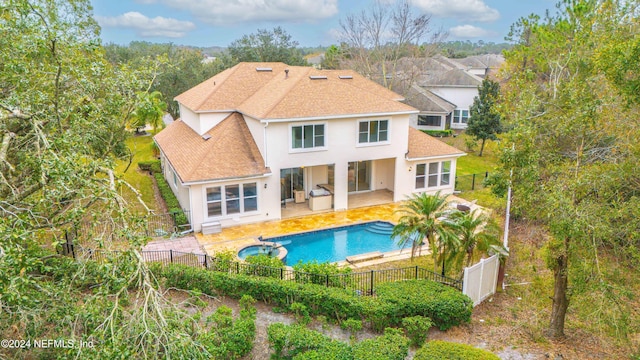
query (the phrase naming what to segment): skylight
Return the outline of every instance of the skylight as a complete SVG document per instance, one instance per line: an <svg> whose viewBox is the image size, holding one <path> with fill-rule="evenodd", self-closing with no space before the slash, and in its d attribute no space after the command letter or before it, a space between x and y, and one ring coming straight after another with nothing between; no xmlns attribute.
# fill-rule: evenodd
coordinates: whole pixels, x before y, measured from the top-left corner
<svg viewBox="0 0 640 360"><path fill-rule="evenodd" d="M353 76L349 75L339 75L339 77L338 75L339 79L353 79Z"/></svg>
<svg viewBox="0 0 640 360"><path fill-rule="evenodd" d="M272 68L268 67L256 67L256 71L259 72L271 72L272 70Z"/></svg>
<svg viewBox="0 0 640 360"><path fill-rule="evenodd" d="M313 80L327 79L327 76L309 76L310 79Z"/></svg>

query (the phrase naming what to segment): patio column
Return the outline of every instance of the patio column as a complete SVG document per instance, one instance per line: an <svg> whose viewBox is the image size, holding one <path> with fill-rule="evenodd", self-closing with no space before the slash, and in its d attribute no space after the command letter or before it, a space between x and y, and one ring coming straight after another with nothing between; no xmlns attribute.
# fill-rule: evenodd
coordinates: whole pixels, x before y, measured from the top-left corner
<svg viewBox="0 0 640 360"><path fill-rule="evenodd" d="M334 210L343 210L347 209L348 205L348 162L335 162L334 179Z"/></svg>

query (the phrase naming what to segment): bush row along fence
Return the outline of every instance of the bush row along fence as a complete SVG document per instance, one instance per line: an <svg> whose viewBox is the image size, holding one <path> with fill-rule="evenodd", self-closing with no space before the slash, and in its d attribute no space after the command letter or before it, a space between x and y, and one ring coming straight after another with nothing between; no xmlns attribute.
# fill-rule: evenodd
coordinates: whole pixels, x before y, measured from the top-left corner
<svg viewBox="0 0 640 360"><path fill-rule="evenodd" d="M150 237L163 237L184 232L188 232L192 229L190 224L180 224L179 214L175 212L170 213L158 214L149 214L144 216L139 222L134 224L131 230L136 233L143 234ZM68 238L74 239L79 235L85 238L94 238L115 237L114 224L107 222L94 223L86 221L77 225L75 228L67 232L67 241L70 242ZM188 220L190 216L188 211L183 211Z"/></svg>
<svg viewBox="0 0 640 360"><path fill-rule="evenodd" d="M181 264L196 267L203 267L209 270L234 274L240 274L275 278L285 281L293 281L299 283L312 283L329 287L335 287L349 289L360 295L374 295L376 285L382 283L416 279L429 280L447 285L462 291L463 281L446 277L418 266L409 267L338 274L316 274L303 272L281 267L271 267L267 266L220 259L204 254L185 253L171 250L155 251L143 251L141 253L144 260L148 262L156 262L164 265L173 264ZM75 259L88 259L96 261L107 261L109 257L117 253L117 251L95 250L83 248L69 243L64 243L61 250L63 254L71 256Z"/></svg>
<svg viewBox="0 0 640 360"><path fill-rule="evenodd" d="M484 180L488 178L490 172L486 172L482 173L473 174L457 176L456 175L455 188L456 191L468 191L477 190L485 188Z"/></svg>

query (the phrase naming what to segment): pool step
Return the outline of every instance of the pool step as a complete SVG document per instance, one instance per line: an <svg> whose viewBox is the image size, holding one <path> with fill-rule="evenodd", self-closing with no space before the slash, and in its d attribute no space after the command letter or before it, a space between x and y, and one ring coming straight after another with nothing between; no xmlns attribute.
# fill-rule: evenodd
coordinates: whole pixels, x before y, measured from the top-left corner
<svg viewBox="0 0 640 360"><path fill-rule="evenodd" d="M393 230L393 225L386 223L375 223L367 227L367 231L371 232L372 233L383 235L391 235Z"/></svg>

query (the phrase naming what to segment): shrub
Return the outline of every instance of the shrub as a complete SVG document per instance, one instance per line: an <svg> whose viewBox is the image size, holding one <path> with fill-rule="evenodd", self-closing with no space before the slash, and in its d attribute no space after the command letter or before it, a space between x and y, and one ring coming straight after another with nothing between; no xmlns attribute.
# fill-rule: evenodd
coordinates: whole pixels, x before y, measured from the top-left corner
<svg viewBox="0 0 640 360"><path fill-rule="evenodd" d="M449 129L447 130L420 130L423 132L429 135L436 137L448 137L452 135L453 133L453 131Z"/></svg>
<svg viewBox="0 0 640 360"><path fill-rule="evenodd" d="M358 296L349 290L313 284L304 284L267 277L258 277L226 272L207 271L203 268L195 268L178 264L155 268L159 277L165 277L165 286L183 289L198 289L208 295L216 296L223 295L239 298L243 295L250 295L256 299L283 308L289 308L293 302L298 302L307 307L310 315L323 315L338 320L367 318L376 332L388 327L401 325L402 318L418 315L429 317L437 327L444 330L470 320L472 306L471 301L467 296L450 287L424 280L412 280L394 283L379 284L377 297Z"/></svg>
<svg viewBox="0 0 640 360"><path fill-rule="evenodd" d="M265 254L259 254L257 255L247 256L245 260L247 264L242 265L242 271L244 274L270 277L281 278L282 274L281 269L283 269L284 265L280 259L276 257L272 257Z"/></svg>
<svg viewBox="0 0 640 360"><path fill-rule="evenodd" d="M441 341L436 341L434 340L427 343L415 353L414 360L437 360L441 359L460 360L499 360L498 356L486 350L477 348L464 344Z"/></svg>
<svg viewBox="0 0 640 360"><path fill-rule="evenodd" d="M243 296L240 301L240 305L241 309L239 318L234 321L232 315L231 309L225 306L221 306L212 314L207 318L207 322L212 324L211 328L203 337L203 343L209 352L215 356L213 358L238 359L249 353L252 349L256 329L255 325L256 309L252 306L255 301L251 296Z"/></svg>
<svg viewBox="0 0 640 360"><path fill-rule="evenodd" d="M188 224L189 222L180 205L177 198L164 178L162 173L154 173L157 185L161 195L169 211L174 217L177 226Z"/></svg>
<svg viewBox="0 0 640 360"><path fill-rule="evenodd" d="M335 264L327 262L320 263L316 260L304 263L300 261L292 267L296 271L295 276L296 281L304 280L316 284L340 287L347 287L347 277L335 276L336 275L351 273L351 268L347 267L342 267L342 268Z"/></svg>
<svg viewBox="0 0 640 360"><path fill-rule="evenodd" d="M152 174L161 173L162 173L161 164L160 160L152 160L148 161L142 161L138 162L138 166L140 170L146 171L150 171Z"/></svg>
<svg viewBox="0 0 640 360"><path fill-rule="evenodd" d="M403 335L401 330L392 328L385 328L384 335L371 339L364 340L354 345L353 350L354 360L402 360L407 357L409 348L409 340Z"/></svg>
<svg viewBox="0 0 640 360"><path fill-rule="evenodd" d="M306 326L307 325L311 322L311 317L309 316L309 312L306 306L305 305L298 302L295 302L291 304L290 309L294 314L297 322L298 324Z"/></svg>
<svg viewBox="0 0 640 360"><path fill-rule="evenodd" d="M343 359L350 359L348 345L333 340L316 331L310 330L301 325L294 325L288 326L281 323L274 323L268 326L267 331L268 339L270 346L274 351L271 359L298 359L302 358L307 359L327 359L326 353L343 353L348 356ZM309 354L309 356L299 357L295 356L309 351L314 349L319 356L324 354L325 357L309 357L315 353Z"/></svg>
<svg viewBox="0 0 640 360"><path fill-rule="evenodd" d="M470 322L472 310L472 302L470 298L454 288L435 282L424 280L406 280L408 281L383 283L377 286L378 299L389 304L380 315L385 315L389 317L387 322L398 326L402 318L418 315L429 317L440 330L446 330L453 326Z"/></svg>
<svg viewBox="0 0 640 360"><path fill-rule="evenodd" d="M402 319L402 324L410 340L412 345L417 346L421 346L426 339L429 329L433 326L433 322L429 318L418 315L417 316L407 317Z"/></svg>

